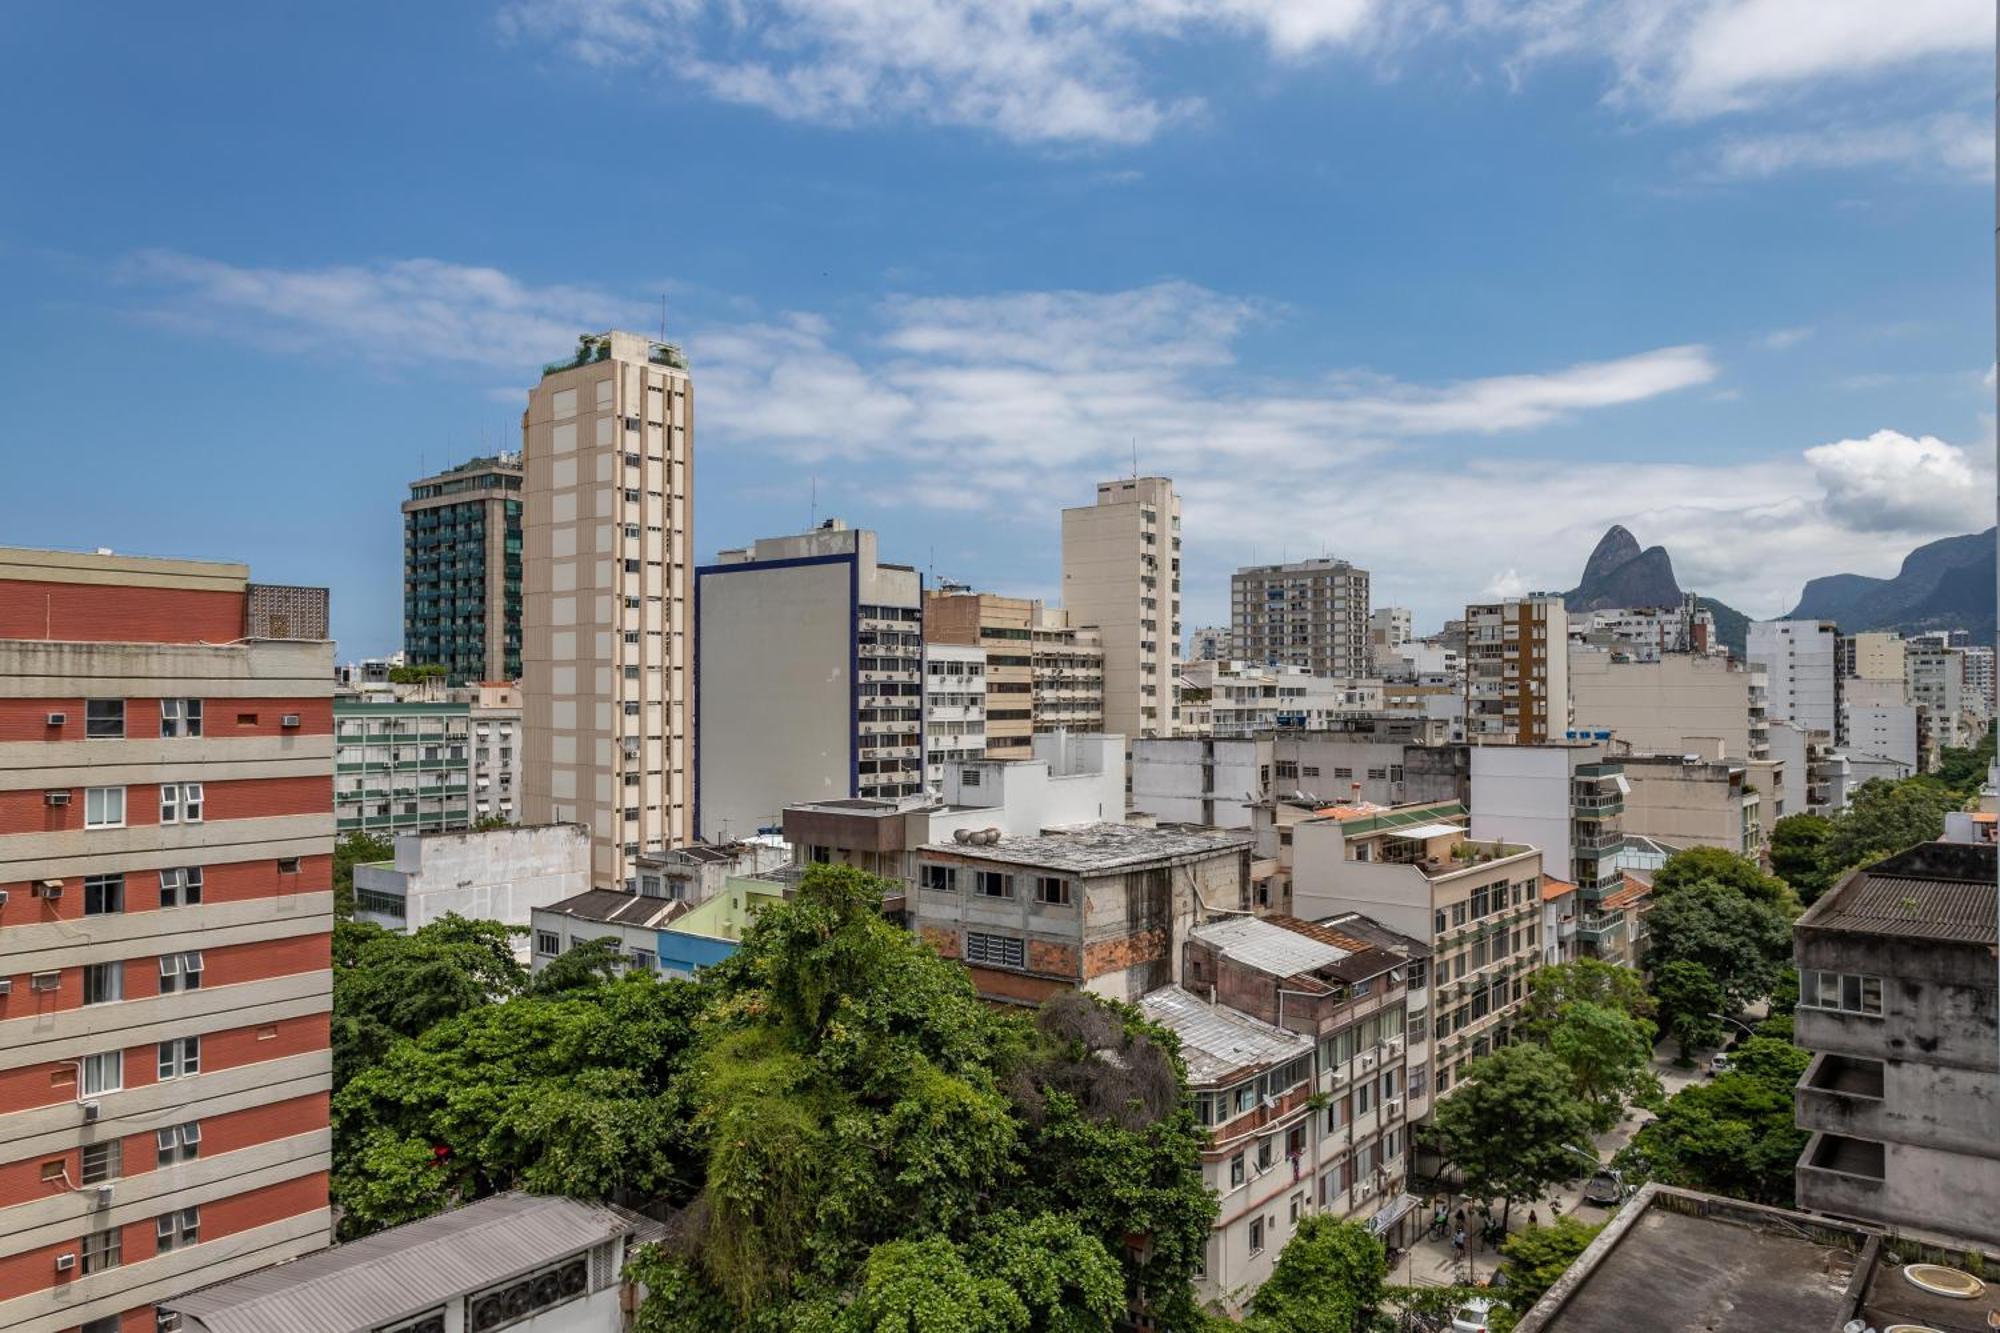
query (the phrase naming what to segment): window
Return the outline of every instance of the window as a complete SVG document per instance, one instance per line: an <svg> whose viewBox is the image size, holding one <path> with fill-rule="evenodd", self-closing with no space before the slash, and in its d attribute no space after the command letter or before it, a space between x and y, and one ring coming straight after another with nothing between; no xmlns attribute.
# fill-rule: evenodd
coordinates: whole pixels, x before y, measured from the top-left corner
<svg viewBox="0 0 2000 1333"><path fill-rule="evenodd" d="M1357 1085L1353 1094L1354 1110L1355 1116L1366 1115L1372 1107L1374 1088L1372 1082L1362 1082Z"/></svg>
<svg viewBox="0 0 2000 1333"><path fill-rule="evenodd" d="M1882 1015L1882 983L1879 977L1857 975L1810 969L1801 972L1799 1007L1873 1016Z"/></svg>
<svg viewBox="0 0 2000 1333"><path fill-rule="evenodd" d="M203 881L203 870L200 866L164 869L160 873L160 907L167 908L195 905L202 901Z"/></svg>
<svg viewBox="0 0 2000 1333"><path fill-rule="evenodd" d="M85 1099L120 1090L122 1085L123 1050L92 1054L83 1058L80 1065L79 1096Z"/></svg>
<svg viewBox="0 0 2000 1333"><path fill-rule="evenodd" d="M1408 1094L1413 1100L1426 1096L1428 1085L1428 1067L1425 1063L1414 1066L1409 1072L1408 1083Z"/></svg>
<svg viewBox="0 0 2000 1333"><path fill-rule="evenodd" d="M104 1142L88 1144L81 1149L81 1163L80 1184L91 1185L115 1179L121 1174L122 1156L122 1140L112 1139Z"/></svg>
<svg viewBox="0 0 2000 1333"><path fill-rule="evenodd" d="M1240 1152L1232 1157L1230 1163L1230 1183L1232 1187L1240 1186L1246 1182L1246 1166L1245 1155Z"/></svg>
<svg viewBox="0 0 2000 1333"><path fill-rule="evenodd" d="M118 1266L122 1257L121 1231L117 1227L92 1233L84 1238L82 1245L82 1271L86 1276Z"/></svg>
<svg viewBox="0 0 2000 1333"><path fill-rule="evenodd" d="M1296 1227L1303 1213L1305 1196L1303 1193L1296 1193L1290 1197L1289 1210L1289 1221L1292 1226Z"/></svg>
<svg viewBox="0 0 2000 1333"><path fill-rule="evenodd" d="M1259 1140L1257 1147L1257 1165L1260 1172L1269 1170L1274 1160L1274 1139L1270 1136L1265 1136Z"/></svg>
<svg viewBox="0 0 2000 1333"><path fill-rule="evenodd" d="M85 795L85 824L87 828L104 828L123 827L125 823L125 803L126 789L121 787L86 788Z"/></svg>
<svg viewBox="0 0 2000 1333"><path fill-rule="evenodd" d="M535 952L542 956L558 956L561 952L561 941L558 933L538 930L535 934Z"/></svg>
<svg viewBox="0 0 2000 1333"><path fill-rule="evenodd" d="M156 1220L157 1253L164 1253L194 1245L199 1242L199 1207L188 1207L161 1215Z"/></svg>
<svg viewBox="0 0 2000 1333"><path fill-rule="evenodd" d="M1251 1220L1249 1231L1249 1248L1252 1255L1261 1253L1265 1247L1265 1219L1261 1216Z"/></svg>
<svg viewBox="0 0 2000 1333"><path fill-rule="evenodd" d="M124 909L124 876L119 874L87 876L84 881L84 915L99 915L121 913Z"/></svg>
<svg viewBox="0 0 2000 1333"><path fill-rule="evenodd" d="M158 1078L164 1080L197 1074L200 1070L200 1037L174 1038L158 1044Z"/></svg>
<svg viewBox="0 0 2000 1333"><path fill-rule="evenodd" d="M199 1122L188 1122L156 1130L157 1165L164 1166L196 1159L199 1155L201 1139L201 1130Z"/></svg>
<svg viewBox="0 0 2000 1333"><path fill-rule="evenodd" d="M160 982L159 989L161 994L198 989L201 985L203 966L203 956L199 951L162 954L159 959Z"/></svg>
<svg viewBox="0 0 2000 1333"><path fill-rule="evenodd" d="M167 783L160 786L160 824L202 823L203 787L202 783Z"/></svg>
<svg viewBox="0 0 2000 1333"><path fill-rule="evenodd" d="M125 701L121 699L91 699L86 701L86 738L123 738L125 734Z"/></svg>
<svg viewBox="0 0 2000 1333"><path fill-rule="evenodd" d="M123 999L124 966L122 962L85 964L83 1004L88 1005L113 1002Z"/></svg>
<svg viewBox="0 0 2000 1333"><path fill-rule="evenodd" d="M1022 938L971 932L966 934L965 959L968 963L981 963L1013 968L1023 968L1025 964L1025 942Z"/></svg>
<svg viewBox="0 0 2000 1333"><path fill-rule="evenodd" d="M956 892L956 869L950 866L927 864L921 867L921 884L923 888L945 892Z"/></svg>
<svg viewBox="0 0 2000 1333"><path fill-rule="evenodd" d="M1001 898L1013 897L1012 876L1000 872L983 870L976 872L975 881L976 892L982 896Z"/></svg>
<svg viewBox="0 0 2000 1333"><path fill-rule="evenodd" d="M160 703L161 713L160 736L165 737L198 737L202 735L202 699L161 699Z"/></svg>
<svg viewBox="0 0 2000 1333"><path fill-rule="evenodd" d="M1038 876L1037 880L1036 897L1037 902L1049 905L1068 905L1071 901L1069 883L1065 878L1053 876Z"/></svg>

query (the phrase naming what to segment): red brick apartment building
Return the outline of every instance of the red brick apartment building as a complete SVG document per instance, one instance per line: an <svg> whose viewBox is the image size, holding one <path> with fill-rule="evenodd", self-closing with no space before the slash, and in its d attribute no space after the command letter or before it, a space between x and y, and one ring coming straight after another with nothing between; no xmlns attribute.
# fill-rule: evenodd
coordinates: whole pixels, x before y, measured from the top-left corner
<svg viewBox="0 0 2000 1333"><path fill-rule="evenodd" d="M174 1326L154 1302L319 1248L329 1242L329 1050L333 730L325 590L250 584L246 566L0 548L0 1328L12 1333L151 1333Z"/></svg>

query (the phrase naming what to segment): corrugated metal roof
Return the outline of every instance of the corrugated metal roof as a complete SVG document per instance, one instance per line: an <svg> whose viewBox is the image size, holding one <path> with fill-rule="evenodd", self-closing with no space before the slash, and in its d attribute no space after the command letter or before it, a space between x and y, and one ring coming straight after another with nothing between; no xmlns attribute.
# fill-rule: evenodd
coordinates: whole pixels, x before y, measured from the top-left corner
<svg viewBox="0 0 2000 1333"><path fill-rule="evenodd" d="M1169 986L1145 995L1139 1005L1148 1018L1175 1032L1179 1036L1191 1086L1210 1086L1309 1054L1315 1045L1312 1039L1277 1027L1226 1006L1216 1006L1178 986Z"/></svg>
<svg viewBox="0 0 2000 1333"><path fill-rule="evenodd" d="M364 1333L629 1233L647 1234L655 1228L646 1219L612 1205L510 1192L165 1301L164 1308L196 1320L210 1333Z"/></svg>
<svg viewBox="0 0 2000 1333"><path fill-rule="evenodd" d="M542 910L593 922L644 927L661 925L689 910L685 902L657 897L648 897L611 890L593 889L553 903Z"/></svg>
<svg viewBox="0 0 2000 1333"><path fill-rule="evenodd" d="M1842 890L1824 912L1815 911L1806 924L1821 929L1991 945L1996 943L1995 884L1874 874L1863 870Z"/></svg>
<svg viewBox="0 0 2000 1333"><path fill-rule="evenodd" d="M1340 947L1255 917L1235 917L1197 927L1189 933L1232 960L1281 977L1313 972L1349 957L1357 950Z"/></svg>

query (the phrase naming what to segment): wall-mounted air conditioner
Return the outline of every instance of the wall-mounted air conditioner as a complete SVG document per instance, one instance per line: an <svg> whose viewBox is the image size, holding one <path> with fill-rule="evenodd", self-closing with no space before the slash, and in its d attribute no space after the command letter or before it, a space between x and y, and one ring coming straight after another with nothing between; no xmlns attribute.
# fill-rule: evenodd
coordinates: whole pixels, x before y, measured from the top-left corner
<svg viewBox="0 0 2000 1333"><path fill-rule="evenodd" d="M65 806L71 803L71 792L67 790L50 790L45 793L45 803L51 807Z"/></svg>
<svg viewBox="0 0 2000 1333"><path fill-rule="evenodd" d="M62 712L51 712L46 715L46 725L50 727L60 727L66 724L66 714Z"/></svg>
<svg viewBox="0 0 2000 1333"><path fill-rule="evenodd" d="M74 1269L76 1265L76 1257L74 1253L64 1253L56 1256L55 1261L55 1267L57 1272L68 1272Z"/></svg>

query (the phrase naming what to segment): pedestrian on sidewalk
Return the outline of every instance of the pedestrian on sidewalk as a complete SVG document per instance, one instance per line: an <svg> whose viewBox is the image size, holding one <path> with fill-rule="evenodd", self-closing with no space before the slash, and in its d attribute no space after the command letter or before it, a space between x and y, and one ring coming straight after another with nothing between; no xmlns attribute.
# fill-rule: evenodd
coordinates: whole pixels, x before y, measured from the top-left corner
<svg viewBox="0 0 2000 1333"><path fill-rule="evenodd" d="M1527 1223L1528 1227L1532 1229L1538 1226L1538 1220L1536 1211L1531 1208L1528 1214Z"/></svg>

